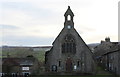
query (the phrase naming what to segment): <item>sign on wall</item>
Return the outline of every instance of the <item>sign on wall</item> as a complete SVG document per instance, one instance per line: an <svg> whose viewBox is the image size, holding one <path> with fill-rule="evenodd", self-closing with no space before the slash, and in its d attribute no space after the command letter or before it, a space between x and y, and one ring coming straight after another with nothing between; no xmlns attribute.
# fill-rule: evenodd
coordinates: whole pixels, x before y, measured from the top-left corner
<svg viewBox="0 0 120 77"><path fill-rule="evenodd" d="M29 70L29 67L22 67L22 70Z"/></svg>

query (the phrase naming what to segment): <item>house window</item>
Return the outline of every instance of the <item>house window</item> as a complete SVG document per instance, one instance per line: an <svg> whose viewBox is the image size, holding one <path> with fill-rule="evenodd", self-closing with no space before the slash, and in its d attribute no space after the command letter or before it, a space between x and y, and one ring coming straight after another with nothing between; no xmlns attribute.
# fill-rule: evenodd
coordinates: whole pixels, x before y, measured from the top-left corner
<svg viewBox="0 0 120 77"><path fill-rule="evenodd" d="M22 70L29 70L29 67L22 67Z"/></svg>
<svg viewBox="0 0 120 77"><path fill-rule="evenodd" d="M17 77L17 73L12 73L12 77Z"/></svg>
<svg viewBox="0 0 120 77"><path fill-rule="evenodd" d="M29 77L30 73L31 72L21 72L23 73L23 77Z"/></svg>
<svg viewBox="0 0 120 77"><path fill-rule="evenodd" d="M67 35L64 39L64 40L62 44L62 53L76 53L76 44L74 39L71 35Z"/></svg>
<svg viewBox="0 0 120 77"><path fill-rule="evenodd" d="M109 63L109 70L111 70L111 65L113 64Z"/></svg>
<svg viewBox="0 0 120 77"><path fill-rule="evenodd" d="M1 77L4 77L5 73L2 73Z"/></svg>
<svg viewBox="0 0 120 77"><path fill-rule="evenodd" d="M111 54L110 59L113 60L113 55L112 56Z"/></svg>
<svg viewBox="0 0 120 77"><path fill-rule="evenodd" d="M2 73L0 73L0 77L2 77Z"/></svg>

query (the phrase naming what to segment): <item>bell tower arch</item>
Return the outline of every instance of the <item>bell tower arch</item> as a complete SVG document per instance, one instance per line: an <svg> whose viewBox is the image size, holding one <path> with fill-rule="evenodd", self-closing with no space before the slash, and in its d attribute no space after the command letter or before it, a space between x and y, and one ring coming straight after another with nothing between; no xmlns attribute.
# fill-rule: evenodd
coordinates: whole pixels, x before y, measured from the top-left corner
<svg viewBox="0 0 120 77"><path fill-rule="evenodd" d="M68 8L64 15L65 19L64 26L64 28L69 28L67 29L74 28L74 24L73 19L74 15L69 5Z"/></svg>

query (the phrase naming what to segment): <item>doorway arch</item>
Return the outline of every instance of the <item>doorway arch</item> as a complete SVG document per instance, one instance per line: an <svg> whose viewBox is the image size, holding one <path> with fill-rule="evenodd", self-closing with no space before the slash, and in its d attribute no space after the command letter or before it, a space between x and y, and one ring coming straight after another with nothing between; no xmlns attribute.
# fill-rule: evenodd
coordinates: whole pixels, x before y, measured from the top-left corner
<svg viewBox="0 0 120 77"><path fill-rule="evenodd" d="M71 58L67 58L66 63L66 72L72 72L73 68L72 58L71 60Z"/></svg>

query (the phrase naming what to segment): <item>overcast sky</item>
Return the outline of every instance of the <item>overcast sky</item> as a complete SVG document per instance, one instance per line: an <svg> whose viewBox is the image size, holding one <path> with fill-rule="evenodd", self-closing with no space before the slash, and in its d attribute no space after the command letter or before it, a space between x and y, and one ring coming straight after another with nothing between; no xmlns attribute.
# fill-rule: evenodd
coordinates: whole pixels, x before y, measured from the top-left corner
<svg viewBox="0 0 120 77"><path fill-rule="evenodd" d="M100 41L105 39L105 37L110 37L111 39L111 41L118 41L118 1L120 1L120 0L0 0L0 29L1 33L0 34L3 36L0 36L2 38L1 45L5 45L30 46L34 46L51 45L54 40L60 32L64 26L64 14L68 7L68 5L70 6L75 16L74 17L74 25L76 29L80 35L87 44L92 43L99 43Z"/></svg>

